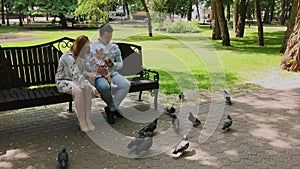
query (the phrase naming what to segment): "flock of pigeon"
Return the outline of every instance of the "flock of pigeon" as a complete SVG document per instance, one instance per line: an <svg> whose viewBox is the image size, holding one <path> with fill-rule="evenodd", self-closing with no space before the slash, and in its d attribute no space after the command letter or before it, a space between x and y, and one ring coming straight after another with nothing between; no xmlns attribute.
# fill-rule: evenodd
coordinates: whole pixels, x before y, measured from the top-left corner
<svg viewBox="0 0 300 169"><path fill-rule="evenodd" d="M154 130L157 128L157 123L158 119L156 118L151 122L147 125L141 129L139 131L137 136L131 140L127 146L128 149L133 149L136 155L138 155L144 151L146 151L150 149L153 143ZM172 120L172 124L177 134L179 133L179 120L175 114L176 110L173 106L173 105L170 107L165 107L164 110L165 114L169 115L170 116ZM184 135L182 140L179 143L174 149L173 154L175 154L182 153L179 155L181 155L187 150L189 146L189 142L187 136L188 135ZM67 168L68 158L68 154L65 148L58 154L58 161L60 165L61 168L63 169ZM192 112L189 112L188 120L191 122L193 127L196 127L201 124L201 122L198 118L194 116ZM227 117L224 121L224 123L221 129L224 130L228 130L231 126L233 122L233 121L230 115L227 115ZM224 93L225 103L228 105L232 105L231 98L227 91L225 90L224 89ZM185 100L185 96L182 91L179 95L179 100L183 101Z"/></svg>

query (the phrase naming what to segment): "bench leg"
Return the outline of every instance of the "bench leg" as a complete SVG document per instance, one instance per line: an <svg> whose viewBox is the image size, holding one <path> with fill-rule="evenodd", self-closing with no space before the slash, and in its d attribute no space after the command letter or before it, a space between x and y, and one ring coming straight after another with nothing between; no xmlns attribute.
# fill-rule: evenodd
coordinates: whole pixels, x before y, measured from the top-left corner
<svg viewBox="0 0 300 169"><path fill-rule="evenodd" d="M72 101L70 101L69 104L69 112L72 112Z"/></svg>
<svg viewBox="0 0 300 169"><path fill-rule="evenodd" d="M139 92L138 101L142 101L141 96L142 98L142 91Z"/></svg>
<svg viewBox="0 0 300 169"><path fill-rule="evenodd" d="M158 89L156 89L153 91L154 97L154 109L157 110L157 103L158 93Z"/></svg>

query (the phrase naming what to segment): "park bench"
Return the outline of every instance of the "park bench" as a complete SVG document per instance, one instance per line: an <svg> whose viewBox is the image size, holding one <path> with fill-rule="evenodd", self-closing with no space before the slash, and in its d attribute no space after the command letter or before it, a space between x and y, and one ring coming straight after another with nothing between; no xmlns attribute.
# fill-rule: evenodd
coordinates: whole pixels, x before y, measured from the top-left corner
<svg viewBox="0 0 300 169"><path fill-rule="evenodd" d="M55 85L55 75L59 60L64 51L68 50L74 41L72 38L65 37L54 41L34 46L18 47L0 47L0 111L24 108L58 103L69 102L69 111L72 111L72 96L67 94L59 93ZM128 78L131 83L130 92L139 92L138 100L142 101L142 91L151 91L152 96L154 96L154 106L157 110L157 101L159 85L159 75L157 71L147 69L143 67L141 46L127 43L117 43L121 51L124 62L123 69L120 70L120 73Z"/></svg>

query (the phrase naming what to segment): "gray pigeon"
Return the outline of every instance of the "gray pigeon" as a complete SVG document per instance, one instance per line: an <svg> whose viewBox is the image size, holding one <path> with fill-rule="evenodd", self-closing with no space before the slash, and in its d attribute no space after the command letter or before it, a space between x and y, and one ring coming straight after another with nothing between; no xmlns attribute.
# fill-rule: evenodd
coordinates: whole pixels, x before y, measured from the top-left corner
<svg viewBox="0 0 300 169"><path fill-rule="evenodd" d="M170 107L166 107L165 106L164 111L167 115L171 115L175 113L176 109L172 106L169 108Z"/></svg>
<svg viewBox="0 0 300 169"><path fill-rule="evenodd" d="M139 146L144 140L145 136L143 135L138 134L127 146L127 148L131 149L131 148L135 146Z"/></svg>
<svg viewBox="0 0 300 169"><path fill-rule="evenodd" d="M66 169L67 168L68 160L68 154L65 148L63 148L63 149L58 155L58 161L60 165L60 166L62 169Z"/></svg>
<svg viewBox="0 0 300 169"><path fill-rule="evenodd" d="M185 97L184 93L182 91L179 95L179 100L180 100L184 101Z"/></svg>
<svg viewBox="0 0 300 169"><path fill-rule="evenodd" d="M145 138L143 142L136 148L136 150L135 154L138 155L142 152L145 151L149 150L151 147L153 143L153 137L148 137L146 138Z"/></svg>
<svg viewBox="0 0 300 169"><path fill-rule="evenodd" d="M193 127L197 126L201 124L200 120L197 118L190 112L189 115L188 119L190 120L188 121L191 121L193 125Z"/></svg>
<svg viewBox="0 0 300 169"><path fill-rule="evenodd" d="M233 121L230 115L227 115L227 117L224 122L222 129L222 130L229 129L230 126L232 125Z"/></svg>
<svg viewBox="0 0 300 169"><path fill-rule="evenodd" d="M179 120L175 114L173 114L172 117L172 123L177 134L179 131Z"/></svg>
<svg viewBox="0 0 300 169"><path fill-rule="evenodd" d="M173 154L182 153L189 147L189 142L186 135L184 135L183 139L176 147L173 152Z"/></svg>
<svg viewBox="0 0 300 169"><path fill-rule="evenodd" d="M139 131L140 136L141 135L148 136L153 136L153 133L157 126L157 119L158 121L157 117L153 122L150 123Z"/></svg>
<svg viewBox="0 0 300 169"><path fill-rule="evenodd" d="M228 93L225 89L224 92L224 96L226 103L226 104L231 105L232 104L230 95Z"/></svg>

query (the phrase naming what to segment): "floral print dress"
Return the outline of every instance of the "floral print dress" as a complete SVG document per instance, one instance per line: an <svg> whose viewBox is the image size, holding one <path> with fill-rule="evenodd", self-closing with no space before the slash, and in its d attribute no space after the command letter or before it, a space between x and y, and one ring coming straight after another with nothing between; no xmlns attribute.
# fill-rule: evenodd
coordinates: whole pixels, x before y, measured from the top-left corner
<svg viewBox="0 0 300 169"><path fill-rule="evenodd" d="M91 85L87 79L86 80L82 73L83 70L77 65L79 64L80 66L81 62L79 59L78 61L74 58L72 53L68 50L66 53L61 56L58 66L55 78L57 88L59 92L64 93L73 89L74 85L74 84L78 86L82 89L85 89Z"/></svg>

